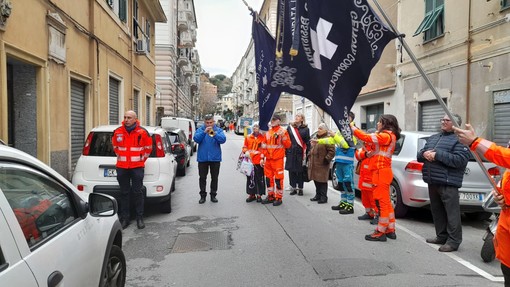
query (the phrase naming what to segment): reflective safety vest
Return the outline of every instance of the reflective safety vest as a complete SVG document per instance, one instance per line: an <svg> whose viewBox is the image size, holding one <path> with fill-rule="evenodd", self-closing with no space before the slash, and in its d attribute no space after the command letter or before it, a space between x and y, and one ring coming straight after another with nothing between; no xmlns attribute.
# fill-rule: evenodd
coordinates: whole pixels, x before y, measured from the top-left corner
<svg viewBox="0 0 510 287"><path fill-rule="evenodd" d="M261 158L262 157L264 156L262 152L263 151L262 146L262 145L265 141L265 137L261 134L260 133L256 136L252 133L245 138L243 147L242 149L243 153L247 151L249 151L251 160L253 164L260 164Z"/></svg>
<svg viewBox="0 0 510 287"><path fill-rule="evenodd" d="M335 150L335 162L339 163L352 164L353 164L354 160L355 150L354 146L347 149L344 149L337 146Z"/></svg>
<svg viewBox="0 0 510 287"><path fill-rule="evenodd" d="M354 131L355 136L366 143L373 143L373 151L371 151L370 170L380 169L387 168L391 168L391 164L392 156L394 152L396 143L396 137L391 131L387 130L370 134L366 133L361 130L356 128Z"/></svg>
<svg viewBox="0 0 510 287"><path fill-rule="evenodd" d="M147 130L141 127L137 120L137 127L130 132L127 131L123 122L121 127L117 128L114 132L112 139L112 144L117 157L117 162L116 167L121 168L128 169L144 167L145 162L150 155L152 150L152 139Z"/></svg>
<svg viewBox="0 0 510 287"><path fill-rule="evenodd" d="M288 132L280 126L276 126L271 128L266 134L265 152L264 153L266 158L271 159L283 159L285 156L285 149L290 148L292 144Z"/></svg>

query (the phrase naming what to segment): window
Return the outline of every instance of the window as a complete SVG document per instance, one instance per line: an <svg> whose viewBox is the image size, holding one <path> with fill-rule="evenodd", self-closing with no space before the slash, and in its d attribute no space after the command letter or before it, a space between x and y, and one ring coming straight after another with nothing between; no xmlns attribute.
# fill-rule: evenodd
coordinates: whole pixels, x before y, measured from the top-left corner
<svg viewBox="0 0 510 287"><path fill-rule="evenodd" d="M126 23L127 19L127 0L106 0L107 3L116 15L118 15L119 19L123 22Z"/></svg>
<svg viewBox="0 0 510 287"><path fill-rule="evenodd" d="M76 212L68 194L67 189L58 182L44 174L34 169L18 164L12 163L0 162L0 186L12 209L19 223L29 247L33 247L40 242L63 229L72 223L77 217Z"/></svg>
<svg viewBox="0 0 510 287"><path fill-rule="evenodd" d="M501 0L501 8L503 9L510 8L510 0Z"/></svg>
<svg viewBox="0 0 510 287"><path fill-rule="evenodd" d="M145 23L145 32L146 42L147 52L150 53L151 41L151 24L149 20L147 19Z"/></svg>
<svg viewBox="0 0 510 287"><path fill-rule="evenodd" d="M133 35L135 40L138 39L138 26L139 28L138 19L138 2L139 1L135 0L133 2Z"/></svg>
<svg viewBox="0 0 510 287"><path fill-rule="evenodd" d="M418 28L412 36L416 36L425 32L424 39L426 41L436 38L444 33L444 0L425 0L425 8L426 6L425 16Z"/></svg>

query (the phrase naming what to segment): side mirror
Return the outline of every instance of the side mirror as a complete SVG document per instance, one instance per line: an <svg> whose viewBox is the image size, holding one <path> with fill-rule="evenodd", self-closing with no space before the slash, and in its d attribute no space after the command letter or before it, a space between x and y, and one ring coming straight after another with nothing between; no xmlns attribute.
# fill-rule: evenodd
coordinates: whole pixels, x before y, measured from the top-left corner
<svg viewBox="0 0 510 287"><path fill-rule="evenodd" d="M89 212L92 216L97 217L108 217L117 214L118 206L116 200L111 196L105 194L97 193L89 193L89 199L88 203L89 207Z"/></svg>

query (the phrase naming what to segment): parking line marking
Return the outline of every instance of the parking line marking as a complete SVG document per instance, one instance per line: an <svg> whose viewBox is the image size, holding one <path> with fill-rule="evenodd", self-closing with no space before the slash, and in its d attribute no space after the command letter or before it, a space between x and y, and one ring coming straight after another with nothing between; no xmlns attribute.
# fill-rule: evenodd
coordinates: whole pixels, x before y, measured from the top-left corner
<svg viewBox="0 0 510 287"><path fill-rule="evenodd" d="M444 255L448 256L452 259L463 265L467 268L478 274L488 280L495 282L504 282L504 276L495 276L483 270L469 262L452 253L444 253ZM396 224L397 229L403 231L422 242L431 247L437 250L437 245L426 243L425 238L406 228L401 225ZM340 192L328 186L328 190L340 195ZM359 206L364 208L362 204L358 201L355 201L355 205Z"/></svg>

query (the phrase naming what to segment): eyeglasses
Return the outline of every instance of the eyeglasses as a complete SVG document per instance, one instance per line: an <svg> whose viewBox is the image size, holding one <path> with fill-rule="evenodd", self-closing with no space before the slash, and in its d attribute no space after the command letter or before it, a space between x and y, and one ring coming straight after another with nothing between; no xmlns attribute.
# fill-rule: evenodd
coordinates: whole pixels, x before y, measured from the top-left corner
<svg viewBox="0 0 510 287"><path fill-rule="evenodd" d="M440 122L451 122L451 120L449 119L440 119Z"/></svg>

